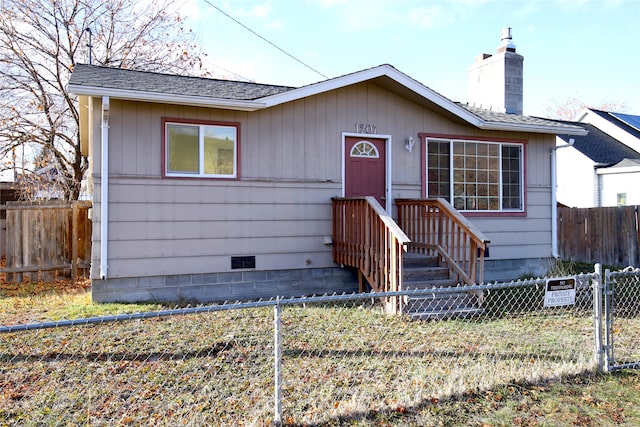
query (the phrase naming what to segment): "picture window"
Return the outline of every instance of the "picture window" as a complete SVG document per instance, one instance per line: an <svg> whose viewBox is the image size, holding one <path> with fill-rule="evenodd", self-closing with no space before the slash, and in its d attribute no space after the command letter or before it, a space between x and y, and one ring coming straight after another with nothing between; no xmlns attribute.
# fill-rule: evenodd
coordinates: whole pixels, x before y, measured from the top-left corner
<svg viewBox="0 0 640 427"><path fill-rule="evenodd" d="M454 208L463 211L524 211L523 144L512 143L433 139L427 139L427 196L444 198L450 202Z"/></svg>

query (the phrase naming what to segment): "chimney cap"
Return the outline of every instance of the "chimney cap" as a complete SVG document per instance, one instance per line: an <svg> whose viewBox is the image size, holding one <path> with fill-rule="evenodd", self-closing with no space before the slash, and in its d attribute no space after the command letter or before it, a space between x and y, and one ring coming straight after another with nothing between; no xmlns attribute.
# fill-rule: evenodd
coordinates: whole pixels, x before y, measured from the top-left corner
<svg viewBox="0 0 640 427"><path fill-rule="evenodd" d="M501 36L501 45L498 49L505 49L511 51L515 51L516 46L515 45L512 40L512 28L510 27L505 27L502 29Z"/></svg>

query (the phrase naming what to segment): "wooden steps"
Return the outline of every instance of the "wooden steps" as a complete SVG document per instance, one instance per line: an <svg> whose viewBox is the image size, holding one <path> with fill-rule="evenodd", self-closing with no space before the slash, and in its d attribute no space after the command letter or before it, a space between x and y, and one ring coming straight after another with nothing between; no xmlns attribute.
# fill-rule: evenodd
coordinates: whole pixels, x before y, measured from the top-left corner
<svg viewBox="0 0 640 427"><path fill-rule="evenodd" d="M437 293L405 297L404 313L414 320L449 318L472 317L483 313L483 309L479 306L477 296L472 293L455 291L456 281L451 279L451 274L449 269L440 265L438 257L407 253L404 257L403 268L403 290L419 290L438 289ZM451 288L451 292L442 292L441 289Z"/></svg>

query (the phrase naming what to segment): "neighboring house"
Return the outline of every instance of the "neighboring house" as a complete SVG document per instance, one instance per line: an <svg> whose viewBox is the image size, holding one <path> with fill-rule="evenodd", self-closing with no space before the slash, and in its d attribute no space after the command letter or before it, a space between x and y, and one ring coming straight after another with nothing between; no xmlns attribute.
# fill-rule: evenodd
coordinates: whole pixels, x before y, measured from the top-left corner
<svg viewBox="0 0 640 427"><path fill-rule="evenodd" d="M557 141L557 201L570 207L596 207L640 204L640 170L639 166L640 156L640 116L636 116L591 109L586 109L579 116L577 122L562 122L582 126L590 132L585 136L559 135Z"/></svg>
<svg viewBox="0 0 640 427"><path fill-rule="evenodd" d="M485 281L543 272L553 251L554 222L550 154L557 134L584 135L580 126L467 106L448 99L391 66L383 65L299 88L141 72L77 64L68 89L79 98L83 146L91 162L90 178L94 189L93 221L92 290L95 301L185 300L190 301L230 300L352 291L358 289L353 273L332 260L332 197L375 196L390 215L397 215L394 199L444 197L491 240L490 256L485 262ZM496 58L516 51L512 45L499 49Z"/></svg>

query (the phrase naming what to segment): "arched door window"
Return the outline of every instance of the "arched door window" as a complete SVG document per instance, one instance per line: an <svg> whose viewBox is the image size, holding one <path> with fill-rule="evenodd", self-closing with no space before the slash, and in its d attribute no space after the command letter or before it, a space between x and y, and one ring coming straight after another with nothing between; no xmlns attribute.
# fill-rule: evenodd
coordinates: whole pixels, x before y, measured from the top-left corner
<svg viewBox="0 0 640 427"><path fill-rule="evenodd" d="M375 145L368 141L358 141L353 147L350 154L351 157L362 157L375 158L379 158L379 154L378 150Z"/></svg>

